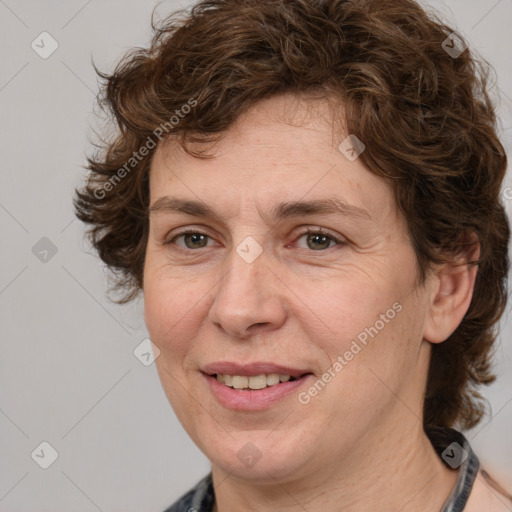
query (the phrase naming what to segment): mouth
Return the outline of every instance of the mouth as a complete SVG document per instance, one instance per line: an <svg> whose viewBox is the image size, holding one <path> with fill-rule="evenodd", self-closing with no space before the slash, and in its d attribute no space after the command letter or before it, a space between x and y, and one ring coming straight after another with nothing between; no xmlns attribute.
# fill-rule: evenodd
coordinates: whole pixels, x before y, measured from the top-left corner
<svg viewBox="0 0 512 512"><path fill-rule="evenodd" d="M261 411L275 405L291 396L308 383L313 376L313 372L271 363L258 362L249 364L242 364L231 362L219 362L203 367L201 371L212 393L223 406L229 409L241 411Z"/></svg>
<svg viewBox="0 0 512 512"><path fill-rule="evenodd" d="M218 373L211 375L219 382L230 388L238 390L259 390L279 385L279 384L287 382L292 382L301 378L309 373L304 374L297 377L287 374L270 373L250 376L244 375L234 375Z"/></svg>

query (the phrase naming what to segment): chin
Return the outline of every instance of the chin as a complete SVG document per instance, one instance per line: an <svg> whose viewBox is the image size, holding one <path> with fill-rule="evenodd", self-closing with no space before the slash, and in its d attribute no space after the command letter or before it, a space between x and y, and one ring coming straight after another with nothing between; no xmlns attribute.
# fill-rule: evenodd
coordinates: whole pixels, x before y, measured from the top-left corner
<svg viewBox="0 0 512 512"><path fill-rule="evenodd" d="M214 448L205 446L200 448L214 466L233 477L243 479L249 479L253 482L270 483L275 484L275 480L284 481L295 478L304 470L308 457L301 447L305 445L311 447L311 443L303 442L297 443L288 435L279 436L277 432L271 433L267 430L264 431L241 432L223 435L222 442L215 443Z"/></svg>

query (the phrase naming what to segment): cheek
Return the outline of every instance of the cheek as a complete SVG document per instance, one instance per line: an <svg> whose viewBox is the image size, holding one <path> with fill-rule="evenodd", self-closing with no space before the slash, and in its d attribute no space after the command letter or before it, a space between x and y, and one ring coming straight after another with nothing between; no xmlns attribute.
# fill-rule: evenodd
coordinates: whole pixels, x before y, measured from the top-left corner
<svg viewBox="0 0 512 512"><path fill-rule="evenodd" d="M366 268L353 268L339 279L334 280L324 286L307 284L302 292L311 299L307 302L322 321L309 324L309 337L317 343L329 357L322 364L331 365L341 356L344 371L349 365L351 370L357 372L369 366L383 369L386 374L404 365L404 358L411 357L412 344L410 339L418 337L416 331L421 323L422 309L411 290L415 275L402 266L394 269L390 265L386 272L372 272L369 264ZM327 333L325 337L321 336L323 331Z"/></svg>
<svg viewBox="0 0 512 512"><path fill-rule="evenodd" d="M194 290L193 284L184 283L180 281L163 278L157 275L148 275L144 288L144 319L151 339L162 351L171 348L175 351L180 349L180 345L185 344L183 340L185 331L190 332L190 325L194 322L201 304Z"/></svg>
<svg viewBox="0 0 512 512"><path fill-rule="evenodd" d="M390 309L388 317L394 316L393 304L400 299L400 291L395 289L392 284L380 282L376 279L370 280L364 275L360 280L355 272L350 276L330 282L327 286L321 286L317 283L310 283L304 291L304 296L309 298L307 303L322 322L318 325L325 327L326 332L330 333L330 338L336 340L340 345L340 350L366 328L373 326L376 321L382 322L379 318L381 314L385 314Z"/></svg>
<svg viewBox="0 0 512 512"><path fill-rule="evenodd" d="M151 341L161 349L163 335L172 325L172 319L167 317L166 312L169 308L170 297L165 293L161 285L155 280L150 278L145 278L144 287L144 315L145 323L150 335Z"/></svg>

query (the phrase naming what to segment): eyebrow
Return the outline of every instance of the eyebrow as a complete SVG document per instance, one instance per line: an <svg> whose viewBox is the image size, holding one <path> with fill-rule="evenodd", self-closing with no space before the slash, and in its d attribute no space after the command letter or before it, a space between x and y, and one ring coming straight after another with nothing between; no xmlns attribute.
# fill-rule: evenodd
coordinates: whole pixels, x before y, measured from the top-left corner
<svg viewBox="0 0 512 512"><path fill-rule="evenodd" d="M288 218L310 215L321 214L335 214L354 217L364 220L371 220L370 214L362 208L349 204L339 197L328 198L308 201L292 201L280 203L271 209L270 216L274 222ZM205 203L193 200L188 200L163 196L156 200L154 204L150 206L150 213L182 213L199 217L208 217L213 219L220 223L223 221L222 216Z"/></svg>

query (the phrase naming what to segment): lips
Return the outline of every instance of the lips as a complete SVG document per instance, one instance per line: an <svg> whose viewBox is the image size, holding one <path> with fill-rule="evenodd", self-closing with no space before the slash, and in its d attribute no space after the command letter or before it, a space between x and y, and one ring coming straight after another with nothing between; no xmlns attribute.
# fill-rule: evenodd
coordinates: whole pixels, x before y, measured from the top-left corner
<svg viewBox="0 0 512 512"><path fill-rule="evenodd" d="M204 373L211 376L221 374L221 375L242 376L248 377L253 376L274 374L287 375L296 379L301 377L306 374L311 373L311 371L307 369L291 368L293 367L266 362L256 362L248 364L241 364L233 362L222 361L206 365L202 370Z"/></svg>
<svg viewBox="0 0 512 512"><path fill-rule="evenodd" d="M264 362L258 362L244 365L232 362L217 362L205 366L202 370L206 382L216 399L226 408L238 411L262 411L276 405L296 393L312 379L312 373L306 369L294 368L287 366ZM265 386L262 385L265 378Z"/></svg>

